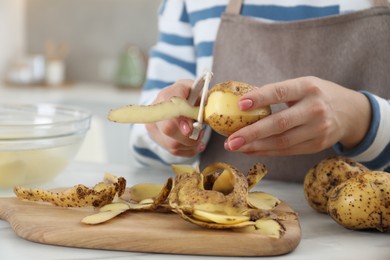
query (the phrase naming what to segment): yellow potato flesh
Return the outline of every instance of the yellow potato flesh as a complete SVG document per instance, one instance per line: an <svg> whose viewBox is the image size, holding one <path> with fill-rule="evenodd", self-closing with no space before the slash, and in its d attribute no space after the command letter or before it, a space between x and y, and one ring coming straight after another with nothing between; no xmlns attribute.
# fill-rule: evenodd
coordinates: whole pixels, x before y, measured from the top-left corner
<svg viewBox="0 0 390 260"><path fill-rule="evenodd" d="M150 105L130 105L115 109L113 109L109 112L108 119L111 121L118 123L152 123L182 116L187 117L193 119L197 119L199 107L195 107L191 105L185 100L181 98L177 97L173 97L169 100L171 101Z"/></svg>
<svg viewBox="0 0 390 260"><path fill-rule="evenodd" d="M270 210L274 208L279 204L280 204L280 200L272 195L264 192L256 191L248 193L248 205L249 205L254 208L266 210Z"/></svg>
<svg viewBox="0 0 390 260"><path fill-rule="evenodd" d="M204 119L207 124L215 131L222 135L227 136L240 129L257 121L266 116L270 114L270 110L267 108L263 108L254 110L246 111L241 111L237 105L240 98L241 97L233 93L222 91L215 91L210 93L207 103L205 107Z"/></svg>
<svg viewBox="0 0 390 260"><path fill-rule="evenodd" d="M112 219L128 210L124 209L121 209L123 210L107 211L102 211L95 214L84 217L81 221L81 222L85 224L94 225L102 223Z"/></svg>
<svg viewBox="0 0 390 260"><path fill-rule="evenodd" d="M230 172L232 171L224 170L221 174L215 181L213 185L212 190L218 191L226 195L232 192L234 188L235 180L234 175Z"/></svg>
<svg viewBox="0 0 390 260"><path fill-rule="evenodd" d="M262 219L257 220L255 226L257 234L258 233L271 237L278 239L280 238L283 233L284 233L285 229L277 220L271 219L262 218Z"/></svg>
<svg viewBox="0 0 390 260"><path fill-rule="evenodd" d="M196 219L207 222L212 222L220 224L236 224L251 220L249 216L239 215L229 215L221 214L199 210L194 210L193 215Z"/></svg>
<svg viewBox="0 0 390 260"><path fill-rule="evenodd" d="M146 199L153 198L157 197L163 188L162 184L142 183L140 184L136 184L129 188L130 199L134 201L139 202Z"/></svg>

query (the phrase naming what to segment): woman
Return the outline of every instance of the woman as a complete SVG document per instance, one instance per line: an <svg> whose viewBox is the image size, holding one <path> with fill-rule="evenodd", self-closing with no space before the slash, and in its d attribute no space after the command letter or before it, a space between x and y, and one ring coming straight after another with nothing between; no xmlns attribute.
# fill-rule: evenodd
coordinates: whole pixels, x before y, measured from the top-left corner
<svg viewBox="0 0 390 260"><path fill-rule="evenodd" d="M243 2L239 0L200 1L194 0L173 1L167 0L161 6L159 23L160 39L152 51L148 71L148 77L141 99L142 104L158 103L177 95L187 99L192 81L183 79L193 79L205 69L210 69L214 72L213 83L231 80L242 81L260 87L242 98L238 105L243 111L267 105L273 105L273 115L238 131L227 138L218 135L207 129L197 141L189 139L192 123L189 119L181 118L145 125L134 125L131 137L131 146L137 159L144 164L156 166L174 163L195 163L200 157L201 167L215 161L228 162L245 171L259 160L267 166L270 178L294 181L301 181L307 170L321 160L336 153L347 156L364 163L371 169L385 169L390 163L390 107L389 103L390 61L390 10L387 1L315 1L284 1L250 0Z"/></svg>

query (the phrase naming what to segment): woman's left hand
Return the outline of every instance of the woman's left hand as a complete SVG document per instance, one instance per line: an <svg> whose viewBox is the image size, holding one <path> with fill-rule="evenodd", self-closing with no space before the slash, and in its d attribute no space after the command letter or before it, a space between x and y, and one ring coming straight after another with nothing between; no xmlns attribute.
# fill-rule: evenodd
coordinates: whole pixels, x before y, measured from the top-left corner
<svg viewBox="0 0 390 260"><path fill-rule="evenodd" d="M371 117L371 109L369 101L362 93L348 89L334 83L314 77L302 77L272 84L265 85L244 95L240 100L238 105L242 111L249 110L273 104L284 103L289 107L277 112L253 124L243 128L230 135L225 142L225 150L242 152L246 154L262 156L269 156L307 154L319 152L339 142L347 149L353 148L363 139L369 128Z"/></svg>

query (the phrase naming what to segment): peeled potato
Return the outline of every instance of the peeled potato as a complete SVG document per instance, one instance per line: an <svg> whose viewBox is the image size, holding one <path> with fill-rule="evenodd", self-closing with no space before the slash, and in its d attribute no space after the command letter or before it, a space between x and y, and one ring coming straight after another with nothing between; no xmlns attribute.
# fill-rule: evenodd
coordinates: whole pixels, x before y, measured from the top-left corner
<svg viewBox="0 0 390 260"><path fill-rule="evenodd" d="M228 136L239 129L255 122L271 114L271 110L269 106L248 111L241 111L238 107L238 102L241 96L246 93L255 89L255 87L242 82L233 81L229 81L214 85L208 93L208 98L204 110L204 122L210 125L213 130L222 135ZM192 106L185 100L174 96L170 101L157 104L141 106L134 105L130 105L120 108L111 110L108 116L109 120L119 123L152 123L182 116L197 120L198 118L199 107Z"/></svg>
<svg viewBox="0 0 390 260"><path fill-rule="evenodd" d="M327 213L327 205L330 192L339 184L351 178L368 171L368 169L363 165L351 159L339 156L335 156L323 160L309 170L304 179L304 194L306 199L311 207L321 213Z"/></svg>
<svg viewBox="0 0 390 260"><path fill-rule="evenodd" d="M330 216L339 224L349 229L376 229L380 231L390 230L390 174L385 172L377 171L370 171L350 179L342 183L334 188L330 195L327 209Z"/></svg>
<svg viewBox="0 0 390 260"><path fill-rule="evenodd" d="M222 135L227 136L238 130L259 120L271 114L271 110L270 107L266 107L248 111L241 111L237 105L241 96L246 93L255 89L255 87L242 82L228 81L216 85L209 91L207 103L205 107L205 116L204 120L208 123L213 130Z"/></svg>

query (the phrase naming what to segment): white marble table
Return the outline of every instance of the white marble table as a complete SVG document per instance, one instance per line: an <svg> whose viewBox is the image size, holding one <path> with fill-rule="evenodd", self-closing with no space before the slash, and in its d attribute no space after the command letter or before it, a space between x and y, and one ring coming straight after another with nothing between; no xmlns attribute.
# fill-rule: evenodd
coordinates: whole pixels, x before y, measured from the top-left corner
<svg viewBox="0 0 390 260"><path fill-rule="evenodd" d="M256 188L270 193L283 200L299 213L302 232L302 240L296 249L289 254L277 257L264 257L260 259L294 259L298 260L311 259L329 259L336 260L340 259L367 260L390 260L390 233L354 231L348 230L340 226L327 216L316 212L309 207L304 197L302 185L264 180ZM38 259L42 260L67 259L214 259L219 257L159 254L153 254L133 252L125 252L102 250L95 250L46 245L28 241L18 237L7 222L0 220L0 260L18 259ZM38 187L47 188L70 186L80 183L88 185L93 185L102 178L104 172L110 172L116 175L124 176L127 180L129 185L133 183L150 182L160 183L164 182L170 173L153 169L132 169L126 165L121 165L74 162L59 176L51 182ZM13 196L12 190L0 190L0 197ZM245 259L243 258L230 258L228 259Z"/></svg>

